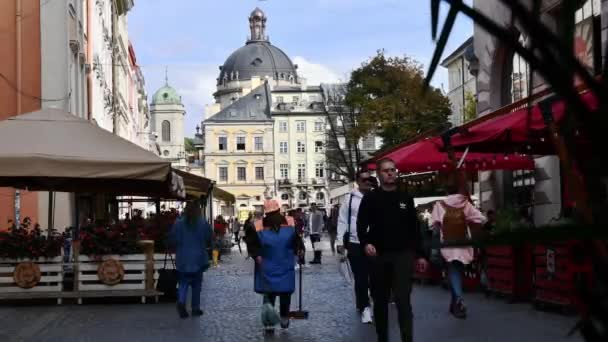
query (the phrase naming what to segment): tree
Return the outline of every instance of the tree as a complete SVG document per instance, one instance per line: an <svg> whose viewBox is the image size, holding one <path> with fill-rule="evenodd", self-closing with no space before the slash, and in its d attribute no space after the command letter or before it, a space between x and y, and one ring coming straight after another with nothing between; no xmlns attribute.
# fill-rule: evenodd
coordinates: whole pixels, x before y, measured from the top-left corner
<svg viewBox="0 0 608 342"><path fill-rule="evenodd" d="M184 138L184 148L187 153L195 153L196 151L196 147L195 149L193 139L189 138L185 137L187 138Z"/></svg>
<svg viewBox="0 0 608 342"><path fill-rule="evenodd" d="M467 122L472 120L476 118L477 116L477 103L474 95L470 92L466 92L465 95L464 116L464 121Z"/></svg>
<svg viewBox="0 0 608 342"><path fill-rule="evenodd" d="M376 56L365 62L357 69L352 72L351 79L347 86L347 95L345 101L348 107L359 108L361 112L357 117L358 123L353 134L357 136L364 136L375 131L383 140L383 148L396 145L425 131L447 127L447 118L451 111L449 99L443 95L439 89L433 88L425 89L425 76L421 64L409 57L386 57L383 51L378 51Z"/></svg>
<svg viewBox="0 0 608 342"><path fill-rule="evenodd" d="M355 181L358 168L364 157L359 144L362 138L358 117L360 113L360 108L350 104L345 101L347 95L348 89L346 84L337 84L333 85L323 85L323 89L326 103L326 112L328 129L325 147L327 170L331 173L344 177L349 181Z"/></svg>

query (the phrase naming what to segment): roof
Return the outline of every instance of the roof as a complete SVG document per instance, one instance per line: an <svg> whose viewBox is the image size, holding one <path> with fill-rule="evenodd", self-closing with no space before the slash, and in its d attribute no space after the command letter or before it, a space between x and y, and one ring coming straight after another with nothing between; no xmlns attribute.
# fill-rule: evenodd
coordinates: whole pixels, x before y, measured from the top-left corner
<svg viewBox="0 0 608 342"><path fill-rule="evenodd" d="M182 104L181 97L174 88L170 86L166 82L166 84L155 92L152 98L152 105L175 104Z"/></svg>
<svg viewBox="0 0 608 342"><path fill-rule="evenodd" d="M267 82L254 89L249 93L243 97L240 98L233 103L216 114L205 120L205 122L220 122L243 121L267 121L271 120L270 109L271 102L270 97L270 88Z"/></svg>
<svg viewBox="0 0 608 342"><path fill-rule="evenodd" d="M241 80L250 80L253 76L258 76L263 79L266 76L275 80L280 79L289 80L290 75L294 77L294 81L297 80L297 76L296 67L286 53L277 47L266 41L248 41L246 45L238 49L229 56L221 68L219 79L220 83L225 77L229 82L234 78Z"/></svg>
<svg viewBox="0 0 608 342"><path fill-rule="evenodd" d="M319 86L307 86L305 89L301 86L295 85L297 86L277 86L272 89L273 94L274 93L283 92L321 92L321 87Z"/></svg>
<svg viewBox="0 0 608 342"><path fill-rule="evenodd" d="M458 57L459 57L465 53L469 47L473 47L473 43L474 41L473 36L471 36L454 51L447 57L441 62L441 66L445 67Z"/></svg>

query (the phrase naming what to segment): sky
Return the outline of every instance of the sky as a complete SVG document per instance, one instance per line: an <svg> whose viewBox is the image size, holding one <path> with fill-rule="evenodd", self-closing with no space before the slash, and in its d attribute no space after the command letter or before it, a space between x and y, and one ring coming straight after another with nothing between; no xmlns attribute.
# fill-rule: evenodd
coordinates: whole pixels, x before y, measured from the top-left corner
<svg viewBox="0 0 608 342"><path fill-rule="evenodd" d="M382 48L387 55L396 56L408 55L428 67L435 45L431 38L430 4L428 0L173 0L145 0L136 2L128 17L129 36L144 75L149 99L164 83L166 68L169 82L182 97L187 112L185 124L186 136L193 136L197 125L204 119L204 105L212 103L219 67L232 52L244 45L249 33L248 16L255 7L260 7L268 18L266 32L272 44L286 52L299 67L298 72L311 85L348 80L349 74ZM443 57L448 55L473 34L473 25L469 19L459 16ZM447 71L440 67L433 78L432 85L448 90ZM442 6L442 18L448 9Z"/></svg>

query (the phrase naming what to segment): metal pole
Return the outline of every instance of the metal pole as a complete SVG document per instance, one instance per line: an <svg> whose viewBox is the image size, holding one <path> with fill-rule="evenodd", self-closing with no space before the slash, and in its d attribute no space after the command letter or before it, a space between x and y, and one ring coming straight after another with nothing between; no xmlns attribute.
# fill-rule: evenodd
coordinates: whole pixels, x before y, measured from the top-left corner
<svg viewBox="0 0 608 342"><path fill-rule="evenodd" d="M47 228L49 238L51 235L52 229L54 228L53 225L54 206L53 202L54 198L54 192L50 191L48 193L49 198L48 201L48 224Z"/></svg>

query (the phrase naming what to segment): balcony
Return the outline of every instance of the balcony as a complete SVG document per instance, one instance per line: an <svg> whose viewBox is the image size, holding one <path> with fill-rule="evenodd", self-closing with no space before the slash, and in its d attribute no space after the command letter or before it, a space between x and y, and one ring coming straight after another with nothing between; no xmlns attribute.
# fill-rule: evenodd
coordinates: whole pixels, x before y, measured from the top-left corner
<svg viewBox="0 0 608 342"><path fill-rule="evenodd" d="M324 186L327 184L327 180L324 178L298 178L294 179L282 179L278 181L278 185L282 188L296 186Z"/></svg>

